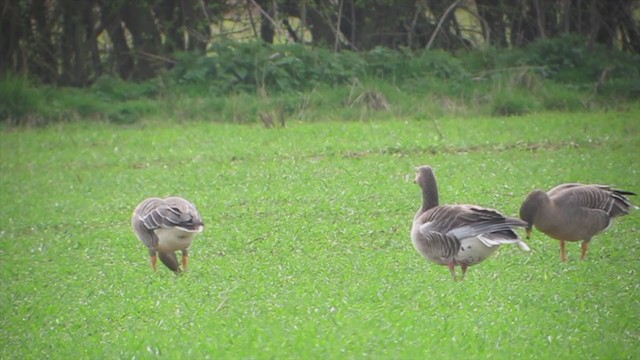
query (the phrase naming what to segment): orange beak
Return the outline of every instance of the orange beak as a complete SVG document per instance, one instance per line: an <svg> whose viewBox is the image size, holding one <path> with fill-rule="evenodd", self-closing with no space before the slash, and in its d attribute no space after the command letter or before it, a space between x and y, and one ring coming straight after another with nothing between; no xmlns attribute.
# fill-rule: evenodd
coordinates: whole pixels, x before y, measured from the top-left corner
<svg viewBox="0 0 640 360"><path fill-rule="evenodd" d="M527 228L525 229L526 233L526 238L527 240L530 239L531 234L532 230L531 228Z"/></svg>

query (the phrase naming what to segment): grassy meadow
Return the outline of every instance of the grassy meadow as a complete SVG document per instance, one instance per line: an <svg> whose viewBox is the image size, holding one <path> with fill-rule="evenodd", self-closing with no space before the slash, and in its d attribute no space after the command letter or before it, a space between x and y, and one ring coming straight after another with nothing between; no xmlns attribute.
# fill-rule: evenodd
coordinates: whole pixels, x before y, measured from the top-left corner
<svg viewBox="0 0 640 360"><path fill-rule="evenodd" d="M486 262L470 268L464 281L453 282L447 268L428 263L414 250L408 233L421 196L412 171L416 165L429 164L437 171L441 203L472 203L496 208L516 217L521 202L532 188L549 188L561 182L605 183L640 193L640 109L585 113L543 113L509 117L419 119L395 118L372 122L289 122L285 128L201 122L141 122L131 125L74 122L38 128L5 129L0 134L0 359L80 358L85 359L229 359L348 358L401 359L507 358L518 359L640 359L640 212L634 212L594 239L586 261L579 261L580 245L568 244L568 263L560 263L559 243L536 231L528 242L533 251L526 253L515 247L503 247ZM130 225L131 211L144 197L179 195L194 201L207 226L192 244L190 271L178 277L162 266L156 274L151 269L146 248L135 238Z"/></svg>

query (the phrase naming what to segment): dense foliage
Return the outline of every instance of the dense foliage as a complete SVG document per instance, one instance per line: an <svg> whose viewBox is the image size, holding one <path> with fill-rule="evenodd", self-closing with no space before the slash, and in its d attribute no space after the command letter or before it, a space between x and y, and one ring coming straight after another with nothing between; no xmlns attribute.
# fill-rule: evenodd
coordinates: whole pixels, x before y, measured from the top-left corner
<svg viewBox="0 0 640 360"><path fill-rule="evenodd" d="M366 52L336 52L323 48L312 48L299 44L272 45L261 42L217 42L206 56L185 52L178 55L176 65L159 76L143 82L129 83L114 77L101 77L85 91L72 88L37 86L23 77L5 76L0 83L0 115L5 123L18 124L23 123L40 124L71 118L107 119L118 122L131 122L143 117L165 117L187 119L209 119L213 121L256 122L263 113L293 119L322 119L314 116L325 107L344 109L341 119L376 117L369 109L390 109L395 113L417 111L407 99L432 98L433 107L425 112L430 114L465 113L483 113L503 115L520 114L546 109L580 110L632 101L640 96L640 59L638 55L612 50L602 46L589 46L584 38L572 36L537 41L522 49L448 52L437 50L424 51L396 50L378 47ZM379 93L379 100L388 102L389 107L355 101L367 91Z"/></svg>
<svg viewBox="0 0 640 360"><path fill-rule="evenodd" d="M590 46L600 45L633 53L640 53L640 28L637 16L638 1L626 0L601 1L597 0L505 0L497 1L475 0L395 0L305 0L301 1L279 0L152 0L130 1L124 0L102 1L96 0L70 1L7 1L0 13L0 73L9 72L29 76L43 83L81 87L92 84L103 76L119 77L124 80L144 81L152 78L179 62L178 52L204 54L211 50L218 52L228 41L307 44L336 51L344 50L368 52L377 48L422 50L441 49L452 51L463 49L501 48L521 48L541 39L550 39L571 34L583 36ZM236 76L242 83L245 69L238 69Z"/></svg>

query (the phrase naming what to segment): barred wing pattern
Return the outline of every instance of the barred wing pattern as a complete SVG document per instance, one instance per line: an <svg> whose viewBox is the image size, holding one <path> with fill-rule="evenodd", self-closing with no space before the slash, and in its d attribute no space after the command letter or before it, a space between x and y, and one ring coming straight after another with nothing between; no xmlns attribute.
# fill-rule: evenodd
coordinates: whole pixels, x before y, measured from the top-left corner
<svg viewBox="0 0 640 360"><path fill-rule="evenodd" d="M175 197L170 197L165 199L155 198L149 198L140 203L134 211L132 218L132 224L136 233L141 241L151 250L154 250L158 244L158 239L154 231L161 228L177 228L187 232L192 232L197 233L202 232L204 227L202 218L193 204L183 198Z"/></svg>
<svg viewBox="0 0 640 360"><path fill-rule="evenodd" d="M513 218L507 218L495 210L469 205L449 205L436 207L425 212L417 219L420 223L420 233L427 244L426 248L430 257L447 258L455 256L460 250L461 240L470 237L478 237L485 245L490 247L506 243L522 243L517 234L513 231L513 227L526 227L526 222Z"/></svg>
<svg viewBox="0 0 640 360"><path fill-rule="evenodd" d="M563 209L564 230L584 239L589 239L596 234L607 229L615 218L628 214L634 206L625 195L635 195L633 192L612 189L610 186L604 185L564 184L551 189L548 193L550 201L554 203L557 209ZM566 239L571 239L567 234Z"/></svg>

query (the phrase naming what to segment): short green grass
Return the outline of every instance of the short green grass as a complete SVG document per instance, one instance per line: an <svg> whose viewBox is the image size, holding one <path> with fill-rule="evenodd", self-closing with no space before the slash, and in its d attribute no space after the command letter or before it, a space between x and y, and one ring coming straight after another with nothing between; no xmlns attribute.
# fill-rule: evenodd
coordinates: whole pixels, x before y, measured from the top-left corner
<svg viewBox="0 0 640 360"><path fill-rule="evenodd" d="M610 230L594 238L587 261L579 261L579 245L570 243L568 263L559 262L559 243L535 231L529 253L505 246L486 262L470 269L464 282L453 282L447 268L427 263L413 248L408 233L421 196L413 181L415 165L429 164L436 168L442 203L473 203L496 208L515 216L524 197L533 188L548 188L562 182L605 183L640 192L640 110L564 114L553 113L497 118L397 119L375 122L336 122L288 123L286 128L194 122L185 124L146 123L124 126L102 123L71 123L43 128L6 130L0 134L0 358L115 358L225 359L264 358L442 358L543 358L636 359L640 357L639 212L619 219ZM129 222L131 211L144 197L180 195L192 200L203 215L207 229L193 243L190 271L179 278L163 267L153 274L145 247L133 235Z"/></svg>

